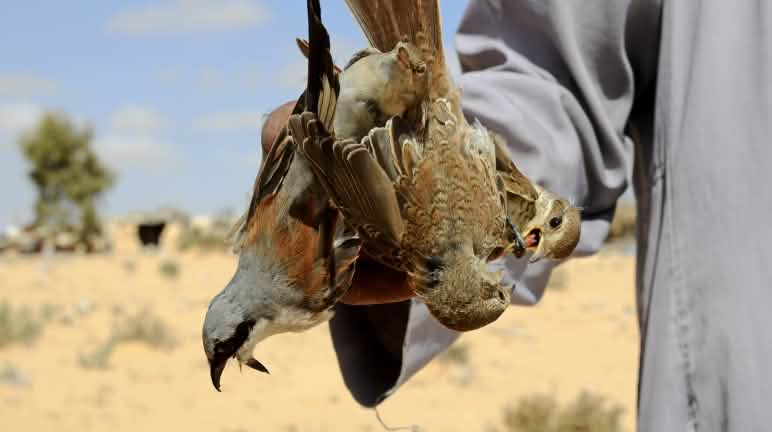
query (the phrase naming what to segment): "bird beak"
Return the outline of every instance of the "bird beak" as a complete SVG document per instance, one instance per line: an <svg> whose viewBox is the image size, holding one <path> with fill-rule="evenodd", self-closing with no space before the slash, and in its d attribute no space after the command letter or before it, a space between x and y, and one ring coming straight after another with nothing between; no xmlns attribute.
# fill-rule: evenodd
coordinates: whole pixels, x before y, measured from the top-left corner
<svg viewBox="0 0 772 432"><path fill-rule="evenodd" d="M215 359L209 361L210 367L210 374L213 386L219 392L221 392L220 385L220 379L227 362L228 356L223 359Z"/></svg>
<svg viewBox="0 0 772 432"><path fill-rule="evenodd" d="M524 240L525 247L530 249L531 248L540 246L541 240L541 229L537 227L530 230L527 234Z"/></svg>
<svg viewBox="0 0 772 432"><path fill-rule="evenodd" d="M544 250L543 244L545 244L543 242L539 242L534 252L529 259L529 264L532 264L542 259L546 254Z"/></svg>
<svg viewBox="0 0 772 432"><path fill-rule="evenodd" d="M217 359L210 361L210 374L213 385L218 392L220 392L220 380L228 359L228 356L223 359ZM269 374L268 369L260 362L253 358L249 358L244 364L251 368L264 373Z"/></svg>

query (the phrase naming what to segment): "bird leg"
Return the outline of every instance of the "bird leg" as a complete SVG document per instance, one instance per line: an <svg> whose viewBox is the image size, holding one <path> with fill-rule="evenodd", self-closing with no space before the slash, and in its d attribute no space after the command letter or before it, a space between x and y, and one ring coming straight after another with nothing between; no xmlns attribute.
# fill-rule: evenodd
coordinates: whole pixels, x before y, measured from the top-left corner
<svg viewBox="0 0 772 432"><path fill-rule="evenodd" d="M509 216L507 216L506 219L507 228L510 230L511 241L513 242L512 247L512 251L514 255L518 258L522 257L525 252L527 246L521 234L517 228L512 222Z"/></svg>

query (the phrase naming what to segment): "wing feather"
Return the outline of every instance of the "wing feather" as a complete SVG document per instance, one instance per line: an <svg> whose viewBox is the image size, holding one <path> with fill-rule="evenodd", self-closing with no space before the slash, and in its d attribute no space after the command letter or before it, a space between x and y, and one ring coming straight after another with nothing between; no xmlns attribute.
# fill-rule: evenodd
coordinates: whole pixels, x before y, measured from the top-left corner
<svg viewBox="0 0 772 432"><path fill-rule="evenodd" d="M365 226L367 230L380 234L382 240L394 247L398 247L401 241L404 225L393 182L390 177L371 153L365 140L372 139L368 136L361 142L350 140L341 140L335 141L331 136L320 139L305 139L301 145L301 150L310 163L317 177L325 187L335 203L353 226Z"/></svg>

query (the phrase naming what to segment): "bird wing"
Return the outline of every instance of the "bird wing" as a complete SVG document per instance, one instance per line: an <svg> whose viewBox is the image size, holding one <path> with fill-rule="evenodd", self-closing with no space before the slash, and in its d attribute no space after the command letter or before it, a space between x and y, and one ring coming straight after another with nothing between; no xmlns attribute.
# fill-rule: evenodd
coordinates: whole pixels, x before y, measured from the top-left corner
<svg viewBox="0 0 772 432"><path fill-rule="evenodd" d="M513 162L506 146L504 138L500 135L492 131L488 130L495 149L496 169L503 178L508 193L517 195L528 201L535 201L538 197L538 192L534 186L528 178L520 172Z"/></svg>
<svg viewBox="0 0 772 432"><path fill-rule="evenodd" d="M355 264L358 258L361 247L361 241L355 232L347 227L342 218L336 217L334 220L331 250L333 254L331 257L321 257L314 262L310 273L299 274L297 279L306 281L304 301L310 310L320 312L330 308L345 294L351 284L355 270Z"/></svg>
<svg viewBox="0 0 772 432"><path fill-rule="evenodd" d="M304 139L300 145L302 154L306 157L320 181L349 222L390 246L397 248L400 244L404 227L394 186L388 172L380 166L379 161L370 151L373 146L369 143L374 139L380 142L384 128L376 128L360 142L348 139L344 140L335 140L331 137ZM315 125L302 116L291 116L290 127L291 131L313 128Z"/></svg>
<svg viewBox="0 0 772 432"><path fill-rule="evenodd" d="M516 168L506 147L504 138L498 134L489 130L488 133L495 147L496 168L500 186L505 194L507 214L521 232L526 229L527 223L532 220L536 213L536 208L535 204L539 196L539 192L531 181Z"/></svg>

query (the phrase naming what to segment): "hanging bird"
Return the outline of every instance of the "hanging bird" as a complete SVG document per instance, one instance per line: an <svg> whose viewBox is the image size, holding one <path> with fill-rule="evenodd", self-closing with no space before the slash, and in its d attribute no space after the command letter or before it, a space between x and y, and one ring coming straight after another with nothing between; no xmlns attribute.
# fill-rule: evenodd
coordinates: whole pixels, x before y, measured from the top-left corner
<svg viewBox="0 0 772 432"><path fill-rule="evenodd" d="M228 360L233 357L241 364L268 373L267 368L252 356L256 344L265 338L278 333L302 331L331 319L333 306L350 286L360 242L356 235L345 228L335 209L329 206L329 199L314 177L302 155L296 152L297 142L329 134L334 114L338 85L329 50L329 37L320 19L319 0L308 0L310 54L307 90L300 98L286 128L280 134L266 156L257 178L251 204L239 227L236 248L240 255L236 273L226 287L211 300L203 325L203 345L210 367L210 374L213 385L219 392L221 375ZM290 125L304 124L303 128L295 127L290 133Z"/></svg>
<svg viewBox="0 0 772 432"><path fill-rule="evenodd" d="M390 50L383 52L375 48L371 47L356 52L342 70L336 67L335 71L339 73L340 93L334 120L333 130L337 139L351 139L359 141L374 127L383 127L390 117L404 114L424 100L428 89L427 80L427 67L422 55L414 44L401 40ZM302 53L308 58L309 49L306 41L298 39L297 43Z"/></svg>
<svg viewBox="0 0 772 432"><path fill-rule="evenodd" d="M503 137L493 132L489 132L496 146L496 167L505 186L507 201L507 212L510 218L524 236L525 248L532 253L529 262L533 263L544 257L555 260L565 259L573 252L580 238L581 218L579 209L567 200L537 184L533 183L517 169L508 152Z"/></svg>
<svg viewBox="0 0 772 432"><path fill-rule="evenodd" d="M424 95L385 122L385 126L372 129L361 140L340 135L337 117L343 108L342 95L336 115L336 137L304 141L300 147L320 181L342 213L347 225L356 228L367 254L382 263L408 274L412 287L438 321L449 328L462 331L477 329L496 320L510 303L511 288L501 285L502 274L488 272L486 263L510 251L522 256L524 245L515 227L506 216L503 185L496 173L495 147L485 129L480 124L468 125L459 108L459 91L450 82L442 51L438 4L434 1L346 0L370 41L379 52L392 52L402 44L415 48L415 57L427 65L415 71L427 77L408 84L422 87L410 90L409 95ZM357 91L367 99L367 94L389 94L390 87L405 90L405 81L390 80L377 88L357 87ZM341 95L347 92L346 68L341 75Z"/></svg>
<svg viewBox="0 0 772 432"><path fill-rule="evenodd" d="M438 0L379 0L375 1L357 0L346 0L372 46L384 50L399 40L399 44L407 44L413 48L429 67L423 80L431 83L429 88L430 98L444 97L451 101L454 114L459 118L464 118L461 112L460 93L454 86L445 66L442 44L441 25ZM489 131L497 149L497 169L507 190L506 198L507 213L522 235L527 248L531 253L530 262L535 262L544 257L557 260L567 258L573 251L580 237L580 212L569 201L530 181L517 170L503 145L494 141L501 138Z"/></svg>

